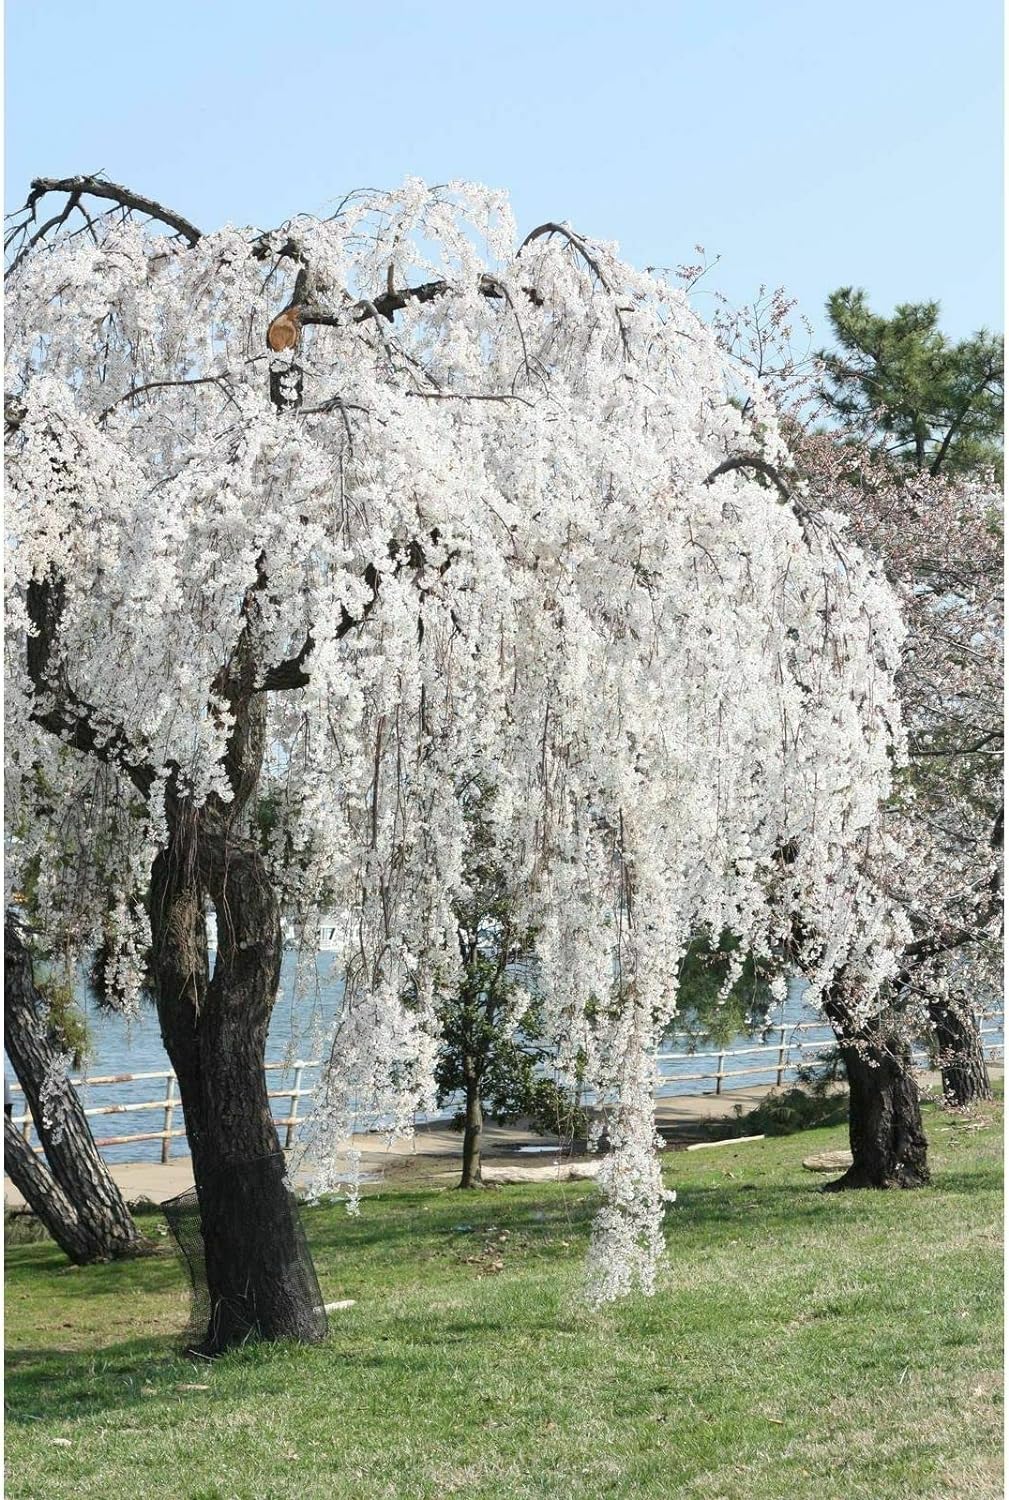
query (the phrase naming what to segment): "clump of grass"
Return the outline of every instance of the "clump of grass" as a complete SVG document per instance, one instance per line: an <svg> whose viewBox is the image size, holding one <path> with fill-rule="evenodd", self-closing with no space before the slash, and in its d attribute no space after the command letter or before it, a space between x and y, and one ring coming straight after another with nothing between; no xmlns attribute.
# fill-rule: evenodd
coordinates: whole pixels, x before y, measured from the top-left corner
<svg viewBox="0 0 1009 1500"><path fill-rule="evenodd" d="M19 1245L35 1244L49 1241L48 1233L41 1221L31 1212L26 1210L9 1210L4 1212L4 1244L9 1247Z"/></svg>
<svg viewBox="0 0 1009 1500"><path fill-rule="evenodd" d="M793 1086L784 1091L768 1094L756 1107L745 1114L737 1105L739 1134L786 1135L806 1130L845 1124L849 1107L847 1093L831 1092L815 1088Z"/></svg>

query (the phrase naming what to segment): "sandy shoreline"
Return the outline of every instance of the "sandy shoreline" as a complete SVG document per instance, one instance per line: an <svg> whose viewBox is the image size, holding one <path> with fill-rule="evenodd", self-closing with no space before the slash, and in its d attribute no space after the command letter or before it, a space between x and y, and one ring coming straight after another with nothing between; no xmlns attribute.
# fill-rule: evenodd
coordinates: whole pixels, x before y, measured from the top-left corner
<svg viewBox="0 0 1009 1500"><path fill-rule="evenodd" d="M361 1171L371 1177L417 1180L450 1185L461 1163L462 1133L445 1122L419 1128L412 1139L388 1145L383 1137L371 1134L354 1137L353 1146L361 1152ZM713 1122L733 1118L737 1104L747 1111L769 1092L760 1086L714 1094L677 1097L657 1102L656 1125L687 1136L702 1132ZM111 1164L112 1174L129 1203L146 1198L158 1203L193 1187L190 1158L182 1155L166 1164L144 1162ZM482 1155L486 1161L514 1160L521 1145L557 1145L557 1137L537 1135L519 1126L485 1126ZM23 1198L6 1176L4 1180L4 1204L9 1210L23 1207ZM307 1173L298 1169L298 1150L290 1154L296 1184L304 1183ZM551 1160L548 1155L529 1154L529 1162Z"/></svg>
<svg viewBox="0 0 1009 1500"><path fill-rule="evenodd" d="M445 1122L419 1128L412 1140L394 1142L390 1147L382 1137L371 1134L354 1137L353 1146L361 1152L361 1170L372 1182L390 1179L450 1187L461 1167L462 1133ZM713 1125L749 1110L772 1091L760 1085L715 1093L675 1097L656 1101L656 1123L673 1149L704 1137ZM146 1162L112 1164L111 1172L129 1203L145 1199L158 1203L193 1187L190 1158L182 1155L166 1164ZM523 1145L556 1145L558 1138L538 1135L517 1126L485 1126L482 1155L485 1161L514 1162ZM22 1197L5 1176L4 1183L4 1208L15 1209L25 1206ZM297 1148L290 1154L295 1183L303 1186L308 1174L299 1167ZM548 1154L529 1153L528 1162L542 1165L551 1159ZM938 1074L922 1074L922 1088L936 1086ZM992 1080L1002 1076L1002 1067L991 1067Z"/></svg>

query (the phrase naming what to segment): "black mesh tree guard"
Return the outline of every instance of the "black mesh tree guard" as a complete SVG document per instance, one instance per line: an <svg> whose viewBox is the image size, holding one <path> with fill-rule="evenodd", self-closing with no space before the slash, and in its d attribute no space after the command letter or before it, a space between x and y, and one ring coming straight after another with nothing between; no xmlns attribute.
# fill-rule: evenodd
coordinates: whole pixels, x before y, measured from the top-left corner
<svg viewBox="0 0 1009 1500"><path fill-rule="evenodd" d="M186 1351L214 1352L218 1344L217 1332L223 1324L239 1334L229 1333L229 1344L270 1334L260 1321L255 1285L247 1278L240 1294L211 1293L199 1193L193 1188L162 1202L161 1207L191 1282L191 1309L183 1346ZM294 1193L285 1188L291 1215L285 1222L283 1235L268 1237L258 1274L260 1287L269 1287L268 1301L271 1316L288 1292L299 1309L296 1329L289 1331L309 1342L317 1342L326 1336L328 1324L322 1296ZM231 1235L242 1234L243 1224L256 1229L254 1215L264 1174L283 1171L283 1154L227 1164L225 1209L235 1214Z"/></svg>

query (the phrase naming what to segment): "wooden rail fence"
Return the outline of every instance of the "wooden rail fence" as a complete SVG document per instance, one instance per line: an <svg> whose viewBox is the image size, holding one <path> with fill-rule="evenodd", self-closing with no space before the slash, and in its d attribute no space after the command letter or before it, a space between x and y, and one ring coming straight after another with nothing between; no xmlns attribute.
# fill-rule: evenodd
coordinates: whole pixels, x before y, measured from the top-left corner
<svg viewBox="0 0 1009 1500"><path fill-rule="evenodd" d="M670 1097L671 1090L686 1082L713 1083L716 1096L721 1094L724 1080L773 1074L778 1088L799 1068L827 1055L835 1046L822 1021L783 1024L766 1029L763 1036L774 1038L756 1045L699 1051L688 1033L672 1033L667 1040L688 1043L685 1050L663 1050L656 1055L657 1064L692 1062L709 1065L698 1071L656 1075L656 1097ZM77 1088L106 1088L147 1081L164 1083L162 1098L97 1105L84 1108L88 1119L163 1110L163 1122L160 1129L95 1138L98 1148L123 1146L150 1140L161 1141L161 1163L171 1160L171 1141L185 1136L185 1129L176 1124L176 1110L181 1108L174 1071L152 1071L90 1076L71 1080ZM314 1084L304 1087L306 1072L321 1067L319 1059L267 1063L265 1073L292 1073L292 1085L268 1091L270 1100L289 1100L288 1114L275 1117L275 1123L283 1132L284 1149L291 1149L304 1115L300 1113L300 1101L314 1094ZM1002 1012L989 1016L980 1029L989 1062L1000 1062L1003 1056L1002 1033ZM12 1114L12 1121L30 1142L34 1128L31 1114L24 1111ZM726 1062L745 1057L763 1059L752 1066L726 1068ZM925 1048L916 1048L915 1063L922 1070L931 1065ZM12 1094L23 1092L17 1083L10 1084ZM814 1030L822 1034L816 1038L805 1036Z"/></svg>

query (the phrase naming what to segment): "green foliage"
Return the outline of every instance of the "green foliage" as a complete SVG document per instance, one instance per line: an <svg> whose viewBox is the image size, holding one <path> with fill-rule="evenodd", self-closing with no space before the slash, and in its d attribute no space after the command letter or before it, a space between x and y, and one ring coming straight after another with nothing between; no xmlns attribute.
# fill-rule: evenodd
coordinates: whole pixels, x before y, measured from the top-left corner
<svg viewBox="0 0 1009 1500"><path fill-rule="evenodd" d="M493 788L481 783L467 790L467 811L472 839L466 872L470 895L456 907L462 976L456 988L442 992L439 1008L442 1048L436 1072L439 1105L470 1089L476 1089L484 1115L499 1124L527 1116L539 1131L564 1135L584 1135L587 1123L570 1092L544 1074L552 1053L544 1038L542 1001L536 990L535 929L517 922L515 901L492 839Z"/></svg>
<svg viewBox="0 0 1009 1500"><path fill-rule="evenodd" d="M8 1247L31 1244L52 1243L48 1232L42 1222L31 1211L5 1211L3 1223L4 1244Z"/></svg>
<svg viewBox="0 0 1009 1500"><path fill-rule="evenodd" d="M848 1107L847 1094L827 1091L825 1087L794 1087L767 1095L755 1108L744 1114L741 1106L736 1106L738 1134L761 1134L771 1136L786 1135L805 1130L827 1126L843 1125L847 1121Z"/></svg>
<svg viewBox="0 0 1009 1500"><path fill-rule="evenodd" d="M773 1002L769 986L776 971L772 964L749 953L744 956L738 977L729 984L733 963L739 963L740 939L726 931L713 945L708 934L699 933L691 940L681 964L679 978L679 1012L674 1023L676 1030L689 1032L697 1041L723 1045L742 1033L760 1029Z"/></svg>
<svg viewBox="0 0 1009 1500"><path fill-rule="evenodd" d="M64 977L55 976L50 978L36 978L36 987L46 1003L50 1032L52 1041L63 1051L71 1054L71 1066L76 1070L80 1069L90 1049L91 1039L86 1019L76 1003L73 987Z"/></svg>
<svg viewBox="0 0 1009 1500"><path fill-rule="evenodd" d="M939 303L901 303L889 318L871 312L864 290L843 286L828 297L827 314L840 350L821 353L826 375L823 394L836 413L870 428L876 449L897 464L936 474L1000 468L1002 445L1003 339L984 330L960 341L952 341L938 328Z"/></svg>

